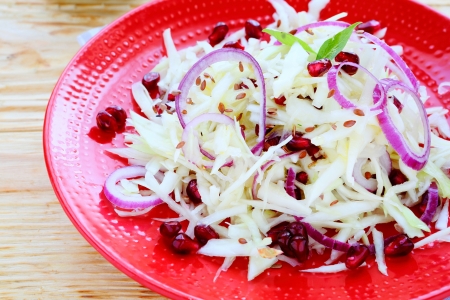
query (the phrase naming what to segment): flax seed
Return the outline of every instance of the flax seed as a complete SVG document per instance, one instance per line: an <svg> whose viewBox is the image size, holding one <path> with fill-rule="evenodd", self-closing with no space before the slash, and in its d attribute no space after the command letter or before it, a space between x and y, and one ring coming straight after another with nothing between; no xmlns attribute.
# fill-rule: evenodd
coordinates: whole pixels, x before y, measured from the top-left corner
<svg viewBox="0 0 450 300"><path fill-rule="evenodd" d="M305 129L305 132L309 133L310 132L314 131L315 127L309 127Z"/></svg>
<svg viewBox="0 0 450 300"><path fill-rule="evenodd" d="M221 101L218 106L218 109L221 114L223 114L225 111L225 106Z"/></svg>
<svg viewBox="0 0 450 300"><path fill-rule="evenodd" d="M236 100L240 100L245 98L246 97L246 93L241 93L236 96Z"/></svg>
<svg viewBox="0 0 450 300"><path fill-rule="evenodd" d="M307 153L307 151L306 150L302 150L299 154L299 158L301 159L306 157Z"/></svg>
<svg viewBox="0 0 450 300"><path fill-rule="evenodd" d="M310 29L309 28L305 30L308 34L313 35L314 35L314 32Z"/></svg>
<svg viewBox="0 0 450 300"><path fill-rule="evenodd" d="M238 83L234 84L234 90L239 90L240 88L240 84L236 84Z"/></svg>
<svg viewBox="0 0 450 300"><path fill-rule="evenodd" d="M354 120L349 120L345 122L344 122L343 126L349 128L355 125L356 123L356 121Z"/></svg>
<svg viewBox="0 0 450 300"><path fill-rule="evenodd" d="M330 203L330 206L332 206L338 203L339 201L338 200L334 200L334 201Z"/></svg>
<svg viewBox="0 0 450 300"><path fill-rule="evenodd" d="M225 112L229 112L227 113L233 112L233 109L229 108L225 109Z"/></svg>
<svg viewBox="0 0 450 300"><path fill-rule="evenodd" d="M290 31L289 34L294 35L297 33L297 29L294 29Z"/></svg>
<svg viewBox="0 0 450 300"><path fill-rule="evenodd" d="M206 78L210 78L210 75L208 73L204 73L203 76Z"/></svg>
<svg viewBox="0 0 450 300"><path fill-rule="evenodd" d="M200 86L201 82L201 80L200 76L198 77L197 77L196 81L196 85L199 86Z"/></svg>
<svg viewBox="0 0 450 300"><path fill-rule="evenodd" d="M241 73L242 71L243 73L244 69L242 62L239 62L239 69Z"/></svg>
<svg viewBox="0 0 450 300"><path fill-rule="evenodd" d="M186 110L182 110L182 114L187 114L187 111Z"/></svg>
<svg viewBox="0 0 450 300"><path fill-rule="evenodd" d="M365 172L365 177L366 179L370 179L372 175L370 172Z"/></svg>
<svg viewBox="0 0 450 300"><path fill-rule="evenodd" d="M183 142L182 140L176 147L176 149L181 149L185 144L184 140Z"/></svg>
<svg viewBox="0 0 450 300"><path fill-rule="evenodd" d="M206 86L206 82L204 79L201 83L200 89L203 91L205 90Z"/></svg>
<svg viewBox="0 0 450 300"><path fill-rule="evenodd" d="M331 126L333 130L336 130L337 128L336 124L332 124Z"/></svg>
<svg viewBox="0 0 450 300"><path fill-rule="evenodd" d="M247 240L244 238L239 238L239 240L238 240L240 244L247 244Z"/></svg>
<svg viewBox="0 0 450 300"><path fill-rule="evenodd" d="M331 89L328 94L327 97L328 98L330 98L334 96L335 92L335 90L333 89Z"/></svg>
<svg viewBox="0 0 450 300"><path fill-rule="evenodd" d="M365 116L365 113L360 109L354 109L353 111L355 115L360 116Z"/></svg>
<svg viewBox="0 0 450 300"><path fill-rule="evenodd" d="M239 122L241 119L243 115L243 113L240 113L237 118L236 120Z"/></svg>

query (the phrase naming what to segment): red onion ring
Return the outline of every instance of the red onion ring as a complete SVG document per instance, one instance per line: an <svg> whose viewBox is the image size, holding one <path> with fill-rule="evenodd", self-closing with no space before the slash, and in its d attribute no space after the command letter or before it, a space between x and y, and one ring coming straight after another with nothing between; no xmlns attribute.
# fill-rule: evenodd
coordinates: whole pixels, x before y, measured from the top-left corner
<svg viewBox="0 0 450 300"><path fill-rule="evenodd" d="M156 195L139 197L140 196L130 196L124 195L117 189L116 184L119 180L132 178L141 177L145 176L146 170L143 166L128 166L116 170L108 176L105 182L103 191L106 197L110 202L118 207L125 209L143 209L161 204L164 202Z"/></svg>
<svg viewBox="0 0 450 300"><path fill-rule="evenodd" d="M295 172L293 169L294 168L289 168L287 176L285 183L285 189L288 195L289 195L292 197L296 198L295 193L295 187L294 182L296 173Z"/></svg>
<svg viewBox="0 0 450 300"><path fill-rule="evenodd" d="M258 156L264 148L259 145L259 143L264 141L264 137L266 120L266 92L265 83L262 70L255 58L248 53L239 49L229 48L223 48L214 51L206 55L197 61L185 75L181 81L178 88L181 93L175 97L175 105L177 114L181 125L184 129L186 125L182 112L185 107L190 87L193 85L199 75L212 64L223 61L227 61L228 62L233 61L237 62L248 63L252 65L254 69L256 77L256 83L261 90L260 106L261 110L260 114L261 118L259 124L259 135L257 139L257 143L252 152Z"/></svg>
<svg viewBox="0 0 450 300"><path fill-rule="evenodd" d="M330 26L333 27L340 27L345 28L349 26L350 26L350 24L345 22L335 21L320 21L322 22L317 22L309 24L304 25L296 29L296 33L293 33L293 36L294 35L299 32L314 28ZM273 45L280 45L282 44L278 41Z"/></svg>
<svg viewBox="0 0 450 300"><path fill-rule="evenodd" d="M395 126L388 112L387 106L382 107L382 112L377 116L380 126L384 133L386 138L393 148L400 156L400 157L406 165L415 170L421 170L427 162L430 152L430 146L431 142L429 121L423 103L412 89L402 82L394 80L384 80L386 94L392 88L397 87L403 89L403 91L409 93L415 101L419 111L419 115L424 129L424 148L422 153L415 153L409 146L402 135Z"/></svg>
<svg viewBox="0 0 450 300"><path fill-rule="evenodd" d="M336 101L344 108L357 108L359 107L345 97L340 91L338 86L337 79L340 69L345 65L347 65L361 69L363 71L371 77L376 83L376 87L374 90L374 105L370 109L371 111L379 109L385 105L387 100L385 93L380 91L384 91L382 83L368 70L360 65L355 63L349 62L343 62L338 65L333 67L328 71L327 78L328 85L329 89L335 91L333 96Z"/></svg>
<svg viewBox="0 0 450 300"><path fill-rule="evenodd" d="M436 183L432 182L427 192L423 195L423 200L421 201L427 201L426 209L420 218L425 224L429 225L435 214L438 206L439 201L438 188Z"/></svg>
<svg viewBox="0 0 450 300"><path fill-rule="evenodd" d="M325 246L326 247L339 251L346 252L350 249L351 245L347 243L339 241L335 239L328 237L317 230L311 225L310 224L305 222L300 222L304 225L307 232L309 236L317 242ZM298 217L294 217L299 221L300 221Z"/></svg>
<svg viewBox="0 0 450 300"><path fill-rule="evenodd" d="M188 136L191 131L195 129L195 127L204 122L210 121L227 125L234 125L234 120L227 116L222 114L214 113L206 113L196 117L185 125L182 135L182 141L187 142ZM200 152L210 159L214 160L216 158L204 150L200 148ZM229 161L221 167L231 166L233 163L233 161ZM186 146L183 146L182 149L184 156L190 161L186 154L184 150ZM211 164L203 165L206 167L213 167L212 161ZM208 155L204 154L207 153Z"/></svg>
<svg viewBox="0 0 450 300"><path fill-rule="evenodd" d="M353 176L356 182L367 190L371 192L373 192L377 190L377 180L373 179L374 178L366 179L364 175L362 175L362 168L363 164L368 160L360 157L355 164L353 172Z"/></svg>
<svg viewBox="0 0 450 300"><path fill-rule="evenodd" d="M407 65L401 57L389 46L383 41L373 35L366 32L363 35L364 37L373 43L381 47L394 61L402 71L403 71L407 78L409 82L411 89L412 87L415 92L417 92L419 88L419 82L415 76Z"/></svg>

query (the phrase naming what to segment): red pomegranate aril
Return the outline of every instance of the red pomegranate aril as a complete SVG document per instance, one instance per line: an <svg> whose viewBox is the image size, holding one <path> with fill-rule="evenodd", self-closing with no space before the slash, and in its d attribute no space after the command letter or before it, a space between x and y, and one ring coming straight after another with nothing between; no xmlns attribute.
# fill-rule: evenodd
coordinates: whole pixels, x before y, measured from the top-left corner
<svg viewBox="0 0 450 300"><path fill-rule="evenodd" d="M393 169L389 175L389 178L392 185L397 185L402 184L408 180L406 176L399 170L397 169Z"/></svg>
<svg viewBox="0 0 450 300"><path fill-rule="evenodd" d="M317 60L312 62L307 65L308 73L313 77L320 77L327 73L332 66L332 64L330 60L326 58L325 59Z"/></svg>
<svg viewBox="0 0 450 300"><path fill-rule="evenodd" d="M299 262L305 262L308 258L309 254L308 239L303 236L294 236L289 240L290 246L290 250L292 251Z"/></svg>
<svg viewBox="0 0 450 300"><path fill-rule="evenodd" d="M277 242L281 249L285 255L291 257L295 257L295 253L290 247L290 240L292 236L290 232L286 230L282 230L284 231L280 231L277 237Z"/></svg>
<svg viewBox="0 0 450 300"><path fill-rule="evenodd" d="M198 190L197 181L196 179L192 179L188 184L186 188L186 192L189 198L193 203L198 204L202 202L201 196Z"/></svg>
<svg viewBox="0 0 450 300"><path fill-rule="evenodd" d="M352 245L348 251L347 250L347 255L346 259L345 264L348 269L355 269L361 265L361 263L362 265L368 256L369 256L370 252L367 246L363 245L357 244L356 245Z"/></svg>
<svg viewBox="0 0 450 300"><path fill-rule="evenodd" d="M244 50L244 45L243 47L239 40L235 42L230 41L226 43L225 43L223 47L224 48L232 48L237 49Z"/></svg>
<svg viewBox="0 0 450 300"><path fill-rule="evenodd" d="M278 144L279 144L280 139L281 137L277 136L279 137L274 137L269 139L264 142L264 145L263 150L266 151L272 146L274 146Z"/></svg>
<svg viewBox="0 0 450 300"><path fill-rule="evenodd" d="M157 72L150 72L146 74L145 74L142 80L142 83L149 93L152 99L159 97L159 89L158 85L157 85L160 80L160 74Z"/></svg>
<svg viewBox="0 0 450 300"><path fill-rule="evenodd" d="M319 158L321 156L319 152L320 152L320 147L319 147L315 145L311 144L311 146L306 149L307 152L309 156L311 156L313 160L315 160Z"/></svg>
<svg viewBox="0 0 450 300"><path fill-rule="evenodd" d="M270 229L267 233L267 237L269 237L273 240L272 241L271 245L274 245L277 241L278 234L282 231L285 231L288 224L290 223L286 222L283 222L279 224Z"/></svg>
<svg viewBox="0 0 450 300"><path fill-rule="evenodd" d="M219 239L219 236L215 230L210 226L201 225L197 225L194 229L194 234L198 241L202 246L206 244L209 240L214 239Z"/></svg>
<svg viewBox="0 0 450 300"><path fill-rule="evenodd" d="M262 27L258 21L251 19L250 19L246 21L245 26L246 39L252 38L259 39L262 37Z"/></svg>
<svg viewBox="0 0 450 300"><path fill-rule="evenodd" d="M116 119L109 113L103 110L97 114L96 119L97 127L101 130L107 132L116 132L118 129L118 125Z"/></svg>
<svg viewBox="0 0 450 300"><path fill-rule="evenodd" d="M358 55L354 53L341 51L343 52L338 53L334 60L337 62L351 62L357 64L359 64L360 60ZM344 65L341 69L345 72L350 75L355 75L358 70L358 68L353 66L348 65Z"/></svg>
<svg viewBox="0 0 450 300"><path fill-rule="evenodd" d="M306 172L302 171L296 174L296 180L302 183L302 184L306 184L308 180L308 174Z"/></svg>
<svg viewBox="0 0 450 300"><path fill-rule="evenodd" d="M182 227L180 222L176 221L171 221L163 223L160 226L160 231L161 235L168 238L172 238L174 237L178 234Z"/></svg>
<svg viewBox="0 0 450 300"><path fill-rule="evenodd" d="M296 133L292 140L287 143L286 146L288 150L293 151L297 151L304 150L310 147L311 146L311 142L309 139L303 138L301 134Z"/></svg>
<svg viewBox="0 0 450 300"><path fill-rule="evenodd" d="M125 127L127 115L124 109L118 106L114 105L106 108L105 111L112 115L116 120L118 128L118 131L123 131Z"/></svg>
<svg viewBox="0 0 450 300"><path fill-rule="evenodd" d="M296 187L294 191L295 195L295 197L297 200L301 200L304 199L304 194L302 190L300 188Z"/></svg>
<svg viewBox="0 0 450 300"><path fill-rule="evenodd" d="M183 233L178 233L180 234L176 235L174 239L172 240L171 247L174 252L180 254L189 254L198 251L199 247L199 244L190 238L190 237Z"/></svg>
<svg viewBox="0 0 450 300"><path fill-rule="evenodd" d="M285 103L286 99L284 95L282 95L279 97L274 98L274 102L278 105L286 106L284 105L287 105Z"/></svg>
<svg viewBox="0 0 450 300"><path fill-rule="evenodd" d="M208 37L210 45L214 47L216 45L223 41L227 34L229 30L228 26L224 23L222 22L218 22L220 23L217 23L212 32Z"/></svg>
<svg viewBox="0 0 450 300"><path fill-rule="evenodd" d="M301 222L293 222L289 224L286 229L294 236L301 236L308 240L308 235L306 230L304 226Z"/></svg>
<svg viewBox="0 0 450 300"><path fill-rule="evenodd" d="M175 101L175 98L176 96L170 93L168 95L168 101Z"/></svg>
<svg viewBox="0 0 450 300"><path fill-rule="evenodd" d="M408 236L404 234L400 234L402 235L399 235L392 241L389 244L385 245L384 251L386 256L395 257L400 256L404 256L410 253L414 248L414 244Z"/></svg>
<svg viewBox="0 0 450 300"><path fill-rule="evenodd" d="M361 30L362 30L368 33L373 34L380 30L381 28L381 26L380 22L375 20L373 20L359 24L356 28L356 31Z"/></svg>
<svg viewBox="0 0 450 300"><path fill-rule="evenodd" d="M397 97L393 96L393 103L397 108L399 113L401 113L403 109L404 105L399 101Z"/></svg>

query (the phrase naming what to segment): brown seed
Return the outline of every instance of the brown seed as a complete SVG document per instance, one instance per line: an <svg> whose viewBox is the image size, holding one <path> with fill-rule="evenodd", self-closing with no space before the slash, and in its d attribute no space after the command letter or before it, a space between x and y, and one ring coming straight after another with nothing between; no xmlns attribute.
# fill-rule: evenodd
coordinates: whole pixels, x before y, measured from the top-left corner
<svg viewBox="0 0 450 300"><path fill-rule="evenodd" d="M330 206L332 206L338 203L339 201L338 200L334 200L334 201L330 203Z"/></svg>
<svg viewBox="0 0 450 300"><path fill-rule="evenodd" d="M237 118L236 120L239 122L241 119L243 115L243 113L240 113Z"/></svg>
<svg viewBox="0 0 450 300"><path fill-rule="evenodd" d="M296 125L293 125L292 132L291 130L292 136L295 136L296 130Z"/></svg>
<svg viewBox="0 0 450 300"><path fill-rule="evenodd" d="M268 114L271 115L276 115L277 113L277 109L275 108L269 108L267 111Z"/></svg>
<svg viewBox="0 0 450 300"><path fill-rule="evenodd" d="M308 34L313 35L314 35L313 31L312 30L308 28L308 29L305 30Z"/></svg>
<svg viewBox="0 0 450 300"><path fill-rule="evenodd" d="M201 83L200 89L203 91L205 90L206 86L206 82L204 79Z"/></svg>
<svg viewBox="0 0 450 300"><path fill-rule="evenodd" d="M309 127L305 129L306 130L304 131L308 133L311 132L316 128L314 127Z"/></svg>
<svg viewBox="0 0 450 300"><path fill-rule="evenodd" d="M236 84L238 83L234 84L234 90L239 90L240 88L240 84Z"/></svg>
<svg viewBox="0 0 450 300"><path fill-rule="evenodd" d="M328 94L327 97L328 98L334 97L332 96L335 94L335 90L333 89L331 89Z"/></svg>
<svg viewBox="0 0 450 300"><path fill-rule="evenodd" d="M280 27L281 25L281 20L278 20L277 23L277 27Z"/></svg>
<svg viewBox="0 0 450 300"><path fill-rule="evenodd" d="M181 149L185 144L184 140L183 142L182 140L176 147L176 149Z"/></svg>
<svg viewBox="0 0 450 300"><path fill-rule="evenodd" d="M307 153L307 151L306 150L302 150L299 154L299 158L301 159L305 157L306 157Z"/></svg>
<svg viewBox="0 0 450 300"><path fill-rule="evenodd" d="M360 116L365 116L364 112L360 109L354 109L354 111L353 111L355 115Z"/></svg>
<svg viewBox="0 0 450 300"><path fill-rule="evenodd" d="M370 179L372 175L370 172L365 172L365 177L366 179Z"/></svg>
<svg viewBox="0 0 450 300"><path fill-rule="evenodd" d="M353 126L357 123L356 122L355 120L349 120L345 122L344 122L343 126L348 128Z"/></svg>
<svg viewBox="0 0 450 300"><path fill-rule="evenodd" d="M240 125L241 129L245 131L246 130L246 126L244 125Z"/></svg>
<svg viewBox="0 0 450 300"><path fill-rule="evenodd" d="M278 269L282 268L282 265L277 263L273 265L270 267L273 269Z"/></svg>
<svg viewBox="0 0 450 300"><path fill-rule="evenodd" d="M291 35L295 35L297 33L297 29L294 29L289 32Z"/></svg>
<svg viewBox="0 0 450 300"><path fill-rule="evenodd" d="M246 97L246 93L241 93L236 96L236 100L240 100L245 98Z"/></svg>
<svg viewBox="0 0 450 300"><path fill-rule="evenodd" d="M316 165L316 161L311 162L308 166L308 168L311 168L315 166Z"/></svg>
<svg viewBox="0 0 450 300"><path fill-rule="evenodd" d="M199 86L200 86L201 82L201 80L200 76L198 77L197 77L196 81L196 85Z"/></svg>
<svg viewBox="0 0 450 300"><path fill-rule="evenodd" d="M215 81L213 77L210 77L211 80L214 84L215 82Z"/></svg>
<svg viewBox="0 0 450 300"><path fill-rule="evenodd" d="M242 62L239 62L239 69L241 73L242 71L243 73L244 69Z"/></svg>
<svg viewBox="0 0 450 300"><path fill-rule="evenodd" d="M225 106L221 101L218 106L218 109L221 114L223 114L225 111Z"/></svg>
<svg viewBox="0 0 450 300"><path fill-rule="evenodd" d="M233 109L229 108L225 109L225 112L229 112L227 113L233 112Z"/></svg>
<svg viewBox="0 0 450 300"><path fill-rule="evenodd" d="M239 240L238 240L240 244L247 244L247 240L244 238L239 238Z"/></svg>
<svg viewBox="0 0 450 300"><path fill-rule="evenodd" d="M206 78L210 78L210 75L208 73L204 73L203 76Z"/></svg>
<svg viewBox="0 0 450 300"><path fill-rule="evenodd" d="M182 110L182 114L187 114L187 111L186 110Z"/></svg>
<svg viewBox="0 0 450 300"><path fill-rule="evenodd" d="M331 126L333 130L336 130L337 128L336 124L332 124Z"/></svg>
<svg viewBox="0 0 450 300"><path fill-rule="evenodd" d="M181 91L179 90L174 90L176 91L172 91L171 93L173 96L177 96L181 94Z"/></svg>
<svg viewBox="0 0 450 300"><path fill-rule="evenodd" d="M195 104L194 103L191 98L187 98L187 99L186 103L191 105Z"/></svg>

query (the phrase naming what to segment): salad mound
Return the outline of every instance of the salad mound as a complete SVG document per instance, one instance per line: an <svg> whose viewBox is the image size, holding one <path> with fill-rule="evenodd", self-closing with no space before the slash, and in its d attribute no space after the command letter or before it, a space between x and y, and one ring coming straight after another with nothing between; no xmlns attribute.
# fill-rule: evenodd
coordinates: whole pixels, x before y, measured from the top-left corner
<svg viewBox="0 0 450 300"><path fill-rule="evenodd" d="M132 86L133 97L141 109L141 113L131 112L125 124L123 111L116 107L98 117L99 129L122 128L126 147L108 151L128 159L130 165L114 171L105 181L104 192L120 216L143 215L156 206L165 203L180 217L161 220L160 232L175 252L182 254L194 253L225 258L216 276L231 266L236 257L249 257L248 281L283 261L305 272L335 272L362 267L369 256L374 256L380 272L388 276L385 258L410 254L414 249L438 240L447 241L450 233L448 225L450 186L448 175L450 167L450 128L446 118L447 110L441 107L424 108L428 95L403 60L401 46L388 46L382 39L387 31L376 21L350 24L340 20L348 15L344 12L321 22L317 20L325 1L311 0L308 12L297 12L283 0L269 0L275 10L274 21L264 29L256 20L248 20L243 29L230 33L225 23L218 23L207 40L182 50L176 50L169 28L162 34L167 55L153 70ZM306 270L302 265L314 255L330 255L324 266ZM399 233L385 237L379 224L391 223ZM438 231L424 238L433 227Z"/></svg>

